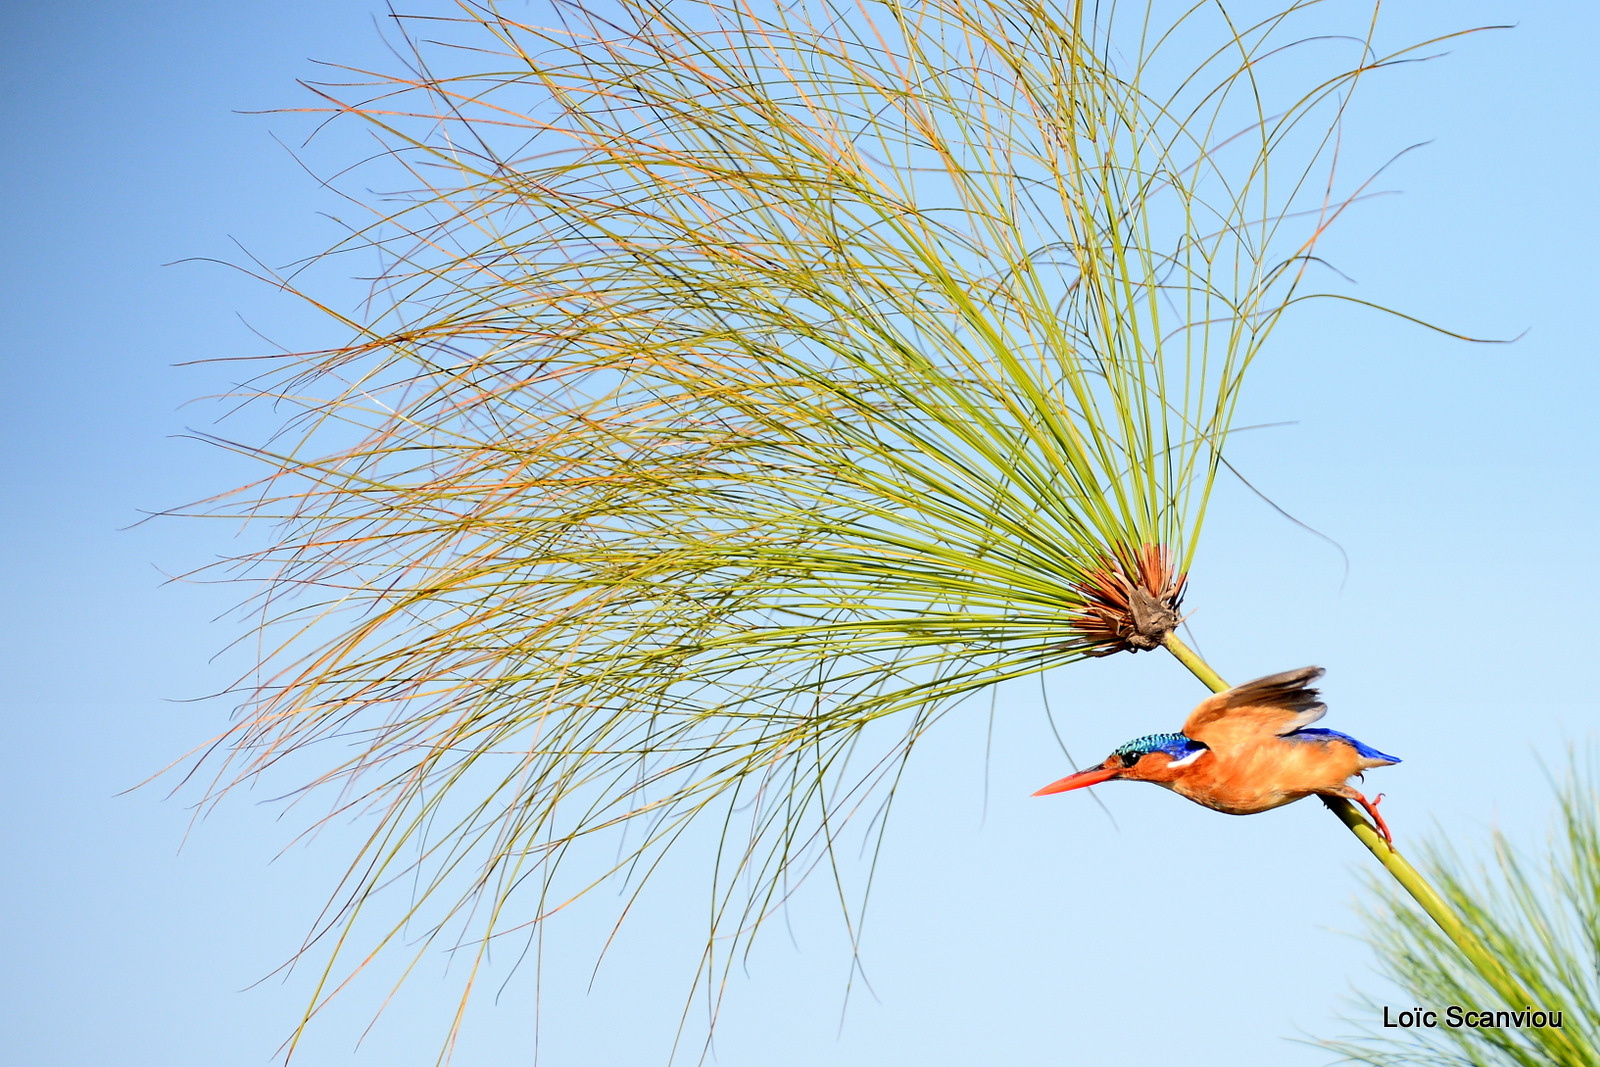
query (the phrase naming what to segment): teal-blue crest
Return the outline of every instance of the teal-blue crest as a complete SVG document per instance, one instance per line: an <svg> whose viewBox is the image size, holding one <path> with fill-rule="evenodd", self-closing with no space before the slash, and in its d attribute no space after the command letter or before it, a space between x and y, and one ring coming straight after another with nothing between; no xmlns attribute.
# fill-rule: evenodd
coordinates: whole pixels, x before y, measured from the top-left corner
<svg viewBox="0 0 1600 1067"><path fill-rule="evenodd" d="M1144 736L1128 742L1114 750L1113 755L1122 757L1124 762L1131 765L1142 755L1158 751L1165 752L1176 760L1205 747L1181 733L1160 733Z"/></svg>

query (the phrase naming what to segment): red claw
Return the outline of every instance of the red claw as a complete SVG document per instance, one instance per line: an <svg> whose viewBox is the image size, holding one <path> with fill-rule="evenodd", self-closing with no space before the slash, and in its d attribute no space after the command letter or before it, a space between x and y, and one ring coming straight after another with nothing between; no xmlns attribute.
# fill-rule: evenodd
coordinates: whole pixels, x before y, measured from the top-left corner
<svg viewBox="0 0 1600 1067"><path fill-rule="evenodd" d="M1377 805L1386 795L1380 792L1373 800L1369 801L1359 793L1356 793L1355 798L1373 820L1377 829L1393 852L1394 844L1392 835L1384 819L1378 811Z"/></svg>

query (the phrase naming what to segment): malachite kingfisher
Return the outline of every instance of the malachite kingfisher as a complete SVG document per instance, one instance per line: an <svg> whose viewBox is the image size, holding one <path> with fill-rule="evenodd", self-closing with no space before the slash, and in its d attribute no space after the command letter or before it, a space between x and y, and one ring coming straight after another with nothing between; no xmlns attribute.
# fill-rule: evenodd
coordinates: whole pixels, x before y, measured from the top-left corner
<svg viewBox="0 0 1600 1067"><path fill-rule="evenodd" d="M1322 668L1308 667L1257 679L1206 699L1190 714L1180 733L1149 734L1120 746L1097 767L1072 774L1037 791L1036 796L1063 792L1114 780L1144 781L1163 786L1201 805L1227 814L1246 815L1273 809L1311 795L1346 798L1362 805L1392 848L1393 838L1376 804L1346 783L1370 769L1402 762L1336 730L1309 728L1327 712L1311 683L1323 675Z"/></svg>

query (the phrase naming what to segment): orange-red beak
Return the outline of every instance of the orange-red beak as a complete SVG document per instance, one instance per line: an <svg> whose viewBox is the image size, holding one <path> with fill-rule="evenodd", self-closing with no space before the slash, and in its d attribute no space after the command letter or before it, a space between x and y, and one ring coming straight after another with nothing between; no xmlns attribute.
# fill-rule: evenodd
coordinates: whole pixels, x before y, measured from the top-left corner
<svg viewBox="0 0 1600 1067"><path fill-rule="evenodd" d="M1117 776L1123 768L1117 767L1110 768L1096 767L1072 774L1040 789L1031 795L1040 796L1063 792L1099 784Z"/></svg>

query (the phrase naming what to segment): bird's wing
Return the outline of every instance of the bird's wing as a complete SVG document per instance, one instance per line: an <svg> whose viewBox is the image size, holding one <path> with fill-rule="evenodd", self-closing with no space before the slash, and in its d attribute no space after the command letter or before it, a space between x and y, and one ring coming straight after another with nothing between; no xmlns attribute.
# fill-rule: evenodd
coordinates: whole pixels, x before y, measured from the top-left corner
<svg viewBox="0 0 1600 1067"><path fill-rule="evenodd" d="M1182 731L1185 735L1214 749L1223 749L1288 734L1320 719L1326 713L1326 706L1318 700L1318 691L1308 685L1325 673L1320 667L1306 667L1257 679L1211 697L1201 703L1187 719Z"/></svg>

